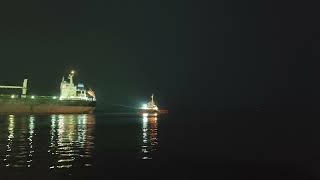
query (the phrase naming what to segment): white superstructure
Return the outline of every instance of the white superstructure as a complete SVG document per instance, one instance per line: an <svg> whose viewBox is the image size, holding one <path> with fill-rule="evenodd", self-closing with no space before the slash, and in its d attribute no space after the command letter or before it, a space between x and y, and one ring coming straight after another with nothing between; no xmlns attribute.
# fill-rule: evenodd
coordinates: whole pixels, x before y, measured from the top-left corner
<svg viewBox="0 0 320 180"><path fill-rule="evenodd" d="M94 97L90 99L87 95L87 92L83 84L78 84L77 87L74 83L73 79L75 72L73 71L72 70L68 77L69 81L68 83L63 76L60 87L60 98L61 100L65 99L76 100L82 99L80 100L95 100Z"/></svg>
<svg viewBox="0 0 320 180"><path fill-rule="evenodd" d="M154 96L152 93L151 100L151 101L146 104L142 104L144 105L140 108L144 110L149 110L158 111L158 108L154 101Z"/></svg>

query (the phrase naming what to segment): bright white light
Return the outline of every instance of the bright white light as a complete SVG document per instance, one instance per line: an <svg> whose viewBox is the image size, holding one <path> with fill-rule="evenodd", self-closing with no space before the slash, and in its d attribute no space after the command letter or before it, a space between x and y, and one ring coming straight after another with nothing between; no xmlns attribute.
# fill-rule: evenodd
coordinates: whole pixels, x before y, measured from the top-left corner
<svg viewBox="0 0 320 180"><path fill-rule="evenodd" d="M11 95L12 100L14 97L15 99L15 95Z"/></svg>
<svg viewBox="0 0 320 180"><path fill-rule="evenodd" d="M147 104L143 104L142 107L142 109L148 109Z"/></svg>
<svg viewBox="0 0 320 180"><path fill-rule="evenodd" d="M146 123L148 122L148 113L143 113L143 125L144 127L143 128L145 129L147 125Z"/></svg>
<svg viewBox="0 0 320 180"><path fill-rule="evenodd" d="M55 97L54 95L53 99L57 99L56 95Z"/></svg>
<svg viewBox="0 0 320 180"><path fill-rule="evenodd" d="M147 123L148 122L148 118L149 117L145 116L143 118L143 123Z"/></svg>
<svg viewBox="0 0 320 180"><path fill-rule="evenodd" d="M143 113L143 117L148 117L148 113Z"/></svg>
<svg viewBox="0 0 320 180"><path fill-rule="evenodd" d="M31 96L32 99L35 99L35 96Z"/></svg>

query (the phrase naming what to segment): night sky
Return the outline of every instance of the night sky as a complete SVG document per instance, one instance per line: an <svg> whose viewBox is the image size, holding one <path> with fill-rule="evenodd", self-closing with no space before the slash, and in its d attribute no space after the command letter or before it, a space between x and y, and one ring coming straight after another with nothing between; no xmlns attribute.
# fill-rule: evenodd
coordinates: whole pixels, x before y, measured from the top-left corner
<svg viewBox="0 0 320 180"><path fill-rule="evenodd" d="M160 107L173 108L208 108L218 110L234 109L275 110L284 107L311 110L318 107L320 86L319 82L320 30L318 5L311 3L291 1L287 3L275 1L196 1L150 0L140 1L124 0L58 1L8 1L0 3L0 59L1 63L0 84L19 84L26 76L30 81L30 92L39 95L56 95L59 91L59 84L62 76L72 69L77 70L77 78L96 91L100 109L113 104L139 105L154 93Z"/></svg>

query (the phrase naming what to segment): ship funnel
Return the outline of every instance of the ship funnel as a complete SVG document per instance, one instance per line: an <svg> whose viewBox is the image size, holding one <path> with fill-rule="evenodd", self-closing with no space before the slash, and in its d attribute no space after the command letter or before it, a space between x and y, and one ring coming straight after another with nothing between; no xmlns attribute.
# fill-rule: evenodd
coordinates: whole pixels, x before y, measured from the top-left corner
<svg viewBox="0 0 320 180"><path fill-rule="evenodd" d="M24 97L27 93L27 89L28 79L24 79L23 84L22 90L22 94Z"/></svg>

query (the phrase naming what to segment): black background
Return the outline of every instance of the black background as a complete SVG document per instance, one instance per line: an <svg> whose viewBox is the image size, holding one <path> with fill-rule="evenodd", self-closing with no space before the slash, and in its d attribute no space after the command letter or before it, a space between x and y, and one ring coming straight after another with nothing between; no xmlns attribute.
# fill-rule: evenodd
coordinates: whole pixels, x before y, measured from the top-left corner
<svg viewBox="0 0 320 180"><path fill-rule="evenodd" d="M242 177L246 179L258 176L266 179L278 177L305 179L317 174L318 130L319 86L320 27L318 22L320 14L316 1L221 1L129 1L125 0L111 1L8 1L0 5L1 20L0 27L0 84L18 84L26 77L30 80L30 91L35 94L52 95L57 93L62 75L75 68L78 78L96 91L99 109L107 112L110 105L117 104L138 106L154 93L159 106L169 108L171 125L167 125L167 146L171 158L170 165L165 161L159 164L161 169L169 171L162 176L169 177L169 173L174 172L173 178L212 175L210 169L216 169L222 177Z"/></svg>

